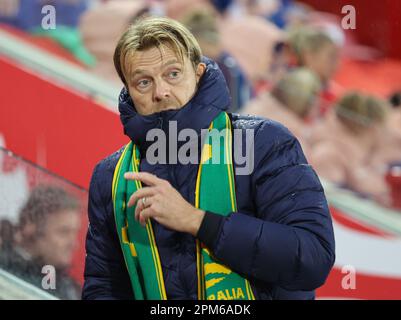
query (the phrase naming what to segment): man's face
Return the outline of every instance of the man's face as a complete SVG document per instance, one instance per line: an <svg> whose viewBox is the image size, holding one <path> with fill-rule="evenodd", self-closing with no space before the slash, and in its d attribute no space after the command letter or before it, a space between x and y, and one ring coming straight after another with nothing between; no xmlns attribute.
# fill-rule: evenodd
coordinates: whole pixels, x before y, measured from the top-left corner
<svg viewBox="0 0 401 320"><path fill-rule="evenodd" d="M164 45L159 48L155 47L141 51L137 51L126 61L125 76L129 92L138 113L142 115L148 115L170 109L179 109L185 105L192 97L195 93L198 82L205 69L205 65L202 63L198 65L195 71L189 59L184 56L184 63L181 63L175 52L167 46Z"/></svg>
<svg viewBox="0 0 401 320"><path fill-rule="evenodd" d="M72 255L76 247L77 241L77 237L81 223L79 211L65 210L49 215L44 222L42 233L40 237L36 240L33 254L42 258L45 263L55 266L57 268L68 268L71 263Z"/></svg>
<svg viewBox="0 0 401 320"><path fill-rule="evenodd" d="M318 74L323 81L326 82L330 80L336 71L338 66L339 60L339 51L337 47L332 44L326 44L321 48L317 51L308 53L306 57L305 56L306 62L306 66Z"/></svg>

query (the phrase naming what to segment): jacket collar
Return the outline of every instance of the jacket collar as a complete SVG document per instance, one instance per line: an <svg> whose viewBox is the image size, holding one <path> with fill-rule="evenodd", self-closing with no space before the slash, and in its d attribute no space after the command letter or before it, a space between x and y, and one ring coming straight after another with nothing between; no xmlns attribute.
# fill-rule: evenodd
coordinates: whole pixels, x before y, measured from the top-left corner
<svg viewBox="0 0 401 320"><path fill-rule="evenodd" d="M119 106L120 118L124 128L124 134L128 136L133 142L139 146L142 154L153 141L146 141L146 135L148 131L154 128L159 128L163 130L168 138L168 121L176 121L178 131L189 128L195 130L199 135L201 129L208 128L212 120L222 111L226 111L229 107L231 101L226 83L223 75L216 63L204 56L202 60L206 65L206 70L199 83L198 90L189 102L180 109L176 110L168 110L144 116L137 113L135 106L125 86L121 92L119 98Z"/></svg>

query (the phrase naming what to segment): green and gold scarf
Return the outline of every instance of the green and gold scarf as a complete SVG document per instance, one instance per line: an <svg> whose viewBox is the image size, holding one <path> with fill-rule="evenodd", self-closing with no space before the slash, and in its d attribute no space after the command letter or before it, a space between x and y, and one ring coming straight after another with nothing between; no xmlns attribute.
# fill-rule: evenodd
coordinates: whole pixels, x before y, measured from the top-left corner
<svg viewBox="0 0 401 320"><path fill-rule="evenodd" d="M167 299L160 259L153 230L151 219L149 219L144 228L134 217L135 206L128 208L126 204L132 194L142 187L140 181L131 181L124 178L124 172L139 172L140 155L137 146L130 142L125 147L114 172L112 187L112 195L116 225L125 261L131 281L135 300L163 300ZM211 124L202 149L202 155L198 170L196 185L195 206L224 216L237 211L232 158L232 136L231 123L227 113L222 112L215 118ZM209 250L200 241L196 239L198 288L198 300L255 300L249 281L234 272L228 267L217 260Z"/></svg>

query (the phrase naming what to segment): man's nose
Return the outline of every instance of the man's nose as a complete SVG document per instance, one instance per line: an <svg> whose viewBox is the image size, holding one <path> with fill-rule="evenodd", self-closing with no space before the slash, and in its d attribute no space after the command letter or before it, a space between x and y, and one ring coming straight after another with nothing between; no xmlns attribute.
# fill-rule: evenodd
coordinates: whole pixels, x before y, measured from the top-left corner
<svg viewBox="0 0 401 320"><path fill-rule="evenodd" d="M168 84L167 84L163 81L159 81L158 83L157 81L154 87L154 100L157 102L163 101L164 99L168 99L170 96L170 89Z"/></svg>

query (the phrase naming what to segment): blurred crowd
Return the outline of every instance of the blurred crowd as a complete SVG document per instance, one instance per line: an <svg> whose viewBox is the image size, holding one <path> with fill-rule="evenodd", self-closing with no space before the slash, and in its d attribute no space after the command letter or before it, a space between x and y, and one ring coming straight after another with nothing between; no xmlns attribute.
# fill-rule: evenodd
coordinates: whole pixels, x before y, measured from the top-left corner
<svg viewBox="0 0 401 320"><path fill-rule="evenodd" d="M69 0L2 0L0 7L0 22L7 23L31 33L46 33L70 51L87 68L103 79L122 85L114 69L112 57L117 39L128 26L140 17L148 15L166 15L180 21L190 29L198 40L204 54L217 62L225 76L232 98L231 111L266 117L280 122L296 135L302 145L308 160L312 164L319 176L351 190L364 197L371 198L385 206L393 206L391 169L401 164L401 89L388 97L378 97L363 91L348 91L340 87L333 79L342 58L347 55L352 55L354 43L345 34L338 16L318 12L303 3L290 0ZM57 12L57 30L44 31L40 26L43 15L39 8L46 4L54 5Z"/></svg>

